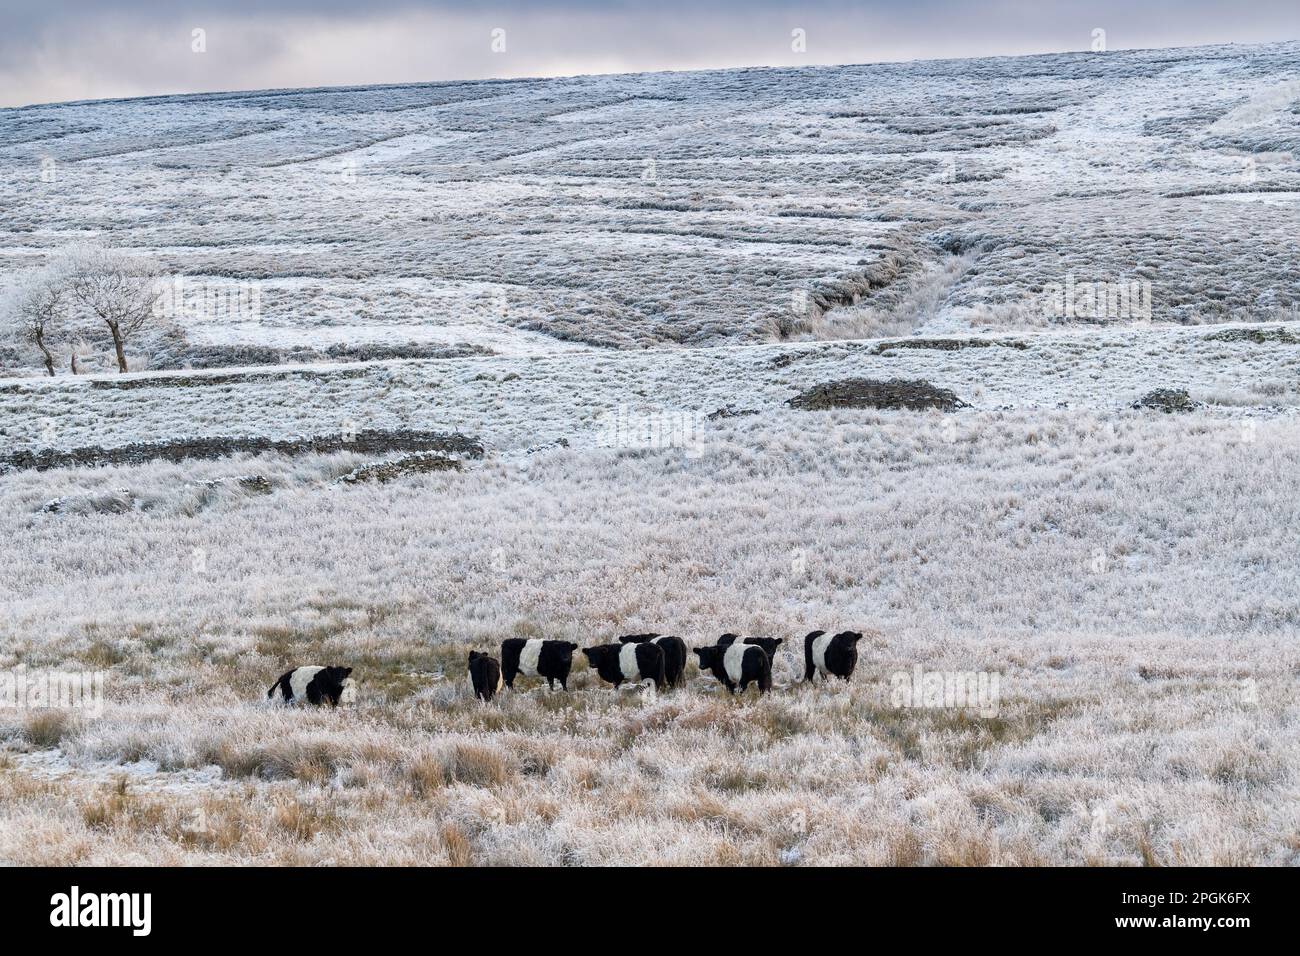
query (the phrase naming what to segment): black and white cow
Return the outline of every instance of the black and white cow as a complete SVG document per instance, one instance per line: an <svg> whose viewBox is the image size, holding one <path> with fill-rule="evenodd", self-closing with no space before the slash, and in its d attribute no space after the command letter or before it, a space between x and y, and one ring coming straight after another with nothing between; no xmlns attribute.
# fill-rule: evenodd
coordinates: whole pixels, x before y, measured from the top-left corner
<svg viewBox="0 0 1300 956"><path fill-rule="evenodd" d="M651 633L619 636L618 640L624 644L649 642L658 645L664 652L664 675L666 684L671 687L681 686L684 682L685 669L688 656L687 645L680 637Z"/></svg>
<svg viewBox="0 0 1300 956"><path fill-rule="evenodd" d="M356 700L356 680L350 677L352 667L323 666L301 666L290 670L281 676L267 692L268 699L275 697L278 690L282 701L296 703L308 703L318 706L324 704L336 707L341 704L354 704Z"/></svg>
<svg viewBox="0 0 1300 956"><path fill-rule="evenodd" d="M572 656L578 645L571 642L552 640L512 638L501 642L501 666L504 683L513 690L516 675L546 678L549 687L553 690L555 680L567 691L567 681L572 665Z"/></svg>
<svg viewBox="0 0 1300 956"><path fill-rule="evenodd" d="M696 647L693 652L698 656L700 669L710 672L733 693L745 691L750 683L757 683L760 694L771 690L771 660L760 645L742 642L708 647Z"/></svg>
<svg viewBox="0 0 1300 956"><path fill-rule="evenodd" d="M627 643L602 645L582 649L589 664L603 680L610 682L617 688L625 681L632 682L651 680L657 689L665 687L665 652L654 642L635 643Z"/></svg>
<svg viewBox="0 0 1300 956"><path fill-rule="evenodd" d="M728 646L738 641L762 647L771 661L775 661L777 648L784 642L782 638L766 638L750 637L742 638L732 633L722 634L717 642L718 646Z"/></svg>
<svg viewBox="0 0 1300 956"><path fill-rule="evenodd" d="M808 634L804 641L806 670L805 681L812 681L816 673L827 679L833 675L848 681L854 670L857 660L857 642L864 637L860 632L845 631L832 636L823 631L815 631Z"/></svg>
<svg viewBox="0 0 1300 956"><path fill-rule="evenodd" d="M471 686L476 697L481 700L490 701L503 685L501 668L498 661L486 654L470 650L468 658L468 668Z"/></svg>

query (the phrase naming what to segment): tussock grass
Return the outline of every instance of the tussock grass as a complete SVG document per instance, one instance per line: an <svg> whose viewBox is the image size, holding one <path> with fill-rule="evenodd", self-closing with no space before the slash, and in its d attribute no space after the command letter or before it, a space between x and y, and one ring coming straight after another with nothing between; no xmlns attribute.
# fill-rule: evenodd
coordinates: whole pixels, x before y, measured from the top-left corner
<svg viewBox="0 0 1300 956"><path fill-rule="evenodd" d="M1296 504L1285 477L1300 470L1300 439L1265 429L1247 450L1204 419L1137 421L1008 413L969 421L952 441L941 421L829 412L819 438L744 419L699 458L539 455L527 476L489 463L440 493L441 510L423 508L425 490L394 483L323 500L306 491L265 512L258 498L220 512L138 514L125 541L109 533L118 516L84 517L37 533L0 497L9 540L34 535L21 556L7 552L21 637L6 662L108 669L105 714L0 711L0 860L15 862L554 864L637 863L755 865L864 863L912 865L1294 863L1300 853L1292 805L1300 757L1294 735L1295 607L1276 582L1300 572L1286 534ZM518 634L600 643L645 625L703 643L724 630L785 636L771 695L732 697L691 663L682 690L611 689L576 661L567 694L526 678L487 705L471 698L464 654ZM890 681L919 663L927 670L994 670L1002 681L997 712L897 706ZM309 661L357 666L362 702L338 711L268 706L264 690L288 666ZM803 684L799 637L816 625L868 630L852 683ZM187 568L191 540L203 540L211 573L157 577L158 562ZM86 548L90 568L72 573L53 558L64 547ZM117 596L130 581L147 611L121 610ZM266 578L267 563L299 569L297 576Z"/></svg>
<svg viewBox="0 0 1300 956"><path fill-rule="evenodd" d="M22 724L21 737L34 747L43 748L57 747L66 735L74 732L77 722L75 714L65 710L51 709L33 711Z"/></svg>

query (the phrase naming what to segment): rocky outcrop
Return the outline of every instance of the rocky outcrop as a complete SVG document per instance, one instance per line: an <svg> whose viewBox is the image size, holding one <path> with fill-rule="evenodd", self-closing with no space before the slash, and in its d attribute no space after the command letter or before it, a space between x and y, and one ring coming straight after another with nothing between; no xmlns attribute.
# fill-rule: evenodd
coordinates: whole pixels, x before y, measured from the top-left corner
<svg viewBox="0 0 1300 956"><path fill-rule="evenodd" d="M1168 413L1179 413L1192 411L1200 407L1200 403L1193 401L1187 391L1183 389L1155 389L1133 403L1132 408L1137 409L1153 409Z"/></svg>
<svg viewBox="0 0 1300 956"><path fill-rule="evenodd" d="M422 474L436 471L459 470L462 463L457 459L434 453L416 453L390 460L366 464L337 479L339 484L350 485L370 482L385 483L409 475Z"/></svg>
<svg viewBox="0 0 1300 956"><path fill-rule="evenodd" d="M884 381L861 378L853 378L816 385L787 401L791 407L808 410L843 408L907 409L913 410L934 409L949 411L970 406L951 391L921 380L892 379Z"/></svg>
<svg viewBox="0 0 1300 956"><path fill-rule="evenodd" d="M705 417L710 421L716 421L725 419L749 416L758 414L758 410L749 408L737 408L735 405L730 404L721 407L710 413Z"/></svg>
<svg viewBox="0 0 1300 956"><path fill-rule="evenodd" d="M253 494L269 494L273 489L271 482L265 476L258 474L203 480L196 484L207 489L214 489L232 485L243 491Z"/></svg>
<svg viewBox="0 0 1300 956"><path fill-rule="evenodd" d="M1255 344L1278 344L1293 345L1300 344L1300 334L1286 327L1249 328L1244 327L1229 327L1204 336L1206 341L1229 342L1247 342Z"/></svg>

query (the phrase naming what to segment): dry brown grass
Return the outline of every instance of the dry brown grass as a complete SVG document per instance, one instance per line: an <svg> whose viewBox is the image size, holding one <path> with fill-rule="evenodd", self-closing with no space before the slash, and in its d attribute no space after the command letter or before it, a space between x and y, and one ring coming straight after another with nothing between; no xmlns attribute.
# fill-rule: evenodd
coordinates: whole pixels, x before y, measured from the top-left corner
<svg viewBox="0 0 1300 956"><path fill-rule="evenodd" d="M230 511L184 524L217 542L240 584L259 583L256 617L245 621L225 579L167 582L135 621L92 604L75 626L51 610L77 581L29 584L31 625L7 653L33 667L92 662L111 668L105 715L0 711L0 862L368 864L833 864L908 865L1300 863L1293 802L1300 764L1293 685L1300 668L1286 601L1263 597L1284 562L1285 476L1294 473L1300 447L1268 446L1250 482L1204 426L1162 421L1092 438L1086 419L1032 420L1011 415L986 421L970 441L947 442L932 422L840 419L829 452L802 434L742 423L781 455L758 454L738 440L687 469L656 456L537 460L527 482L492 463L447 491L473 520L473 534L448 525L409 549L419 497L392 485L344 496L326 519L305 495L277 503L288 517ZM686 688L662 694L610 690L578 662L567 694L525 680L488 705L472 700L464 679L464 653L511 635L596 639L636 614L702 642L719 621L745 632L797 635L811 617L879 625L850 684L801 685L798 648L782 648L771 695L731 698L690 666ZM918 663L929 669L994 669L1004 680L997 714L895 705L889 677ZM357 665L363 698L356 709L277 708L264 704L265 687L294 660ZM261 522L281 523L273 541L326 582L348 580L346 594L281 585L242 552ZM1094 538L1144 576L1088 571ZM484 571L483 539L513 547L521 572ZM361 525L373 531L346 560L318 540ZM808 580L788 577L793 547L808 547ZM1188 507L1226 489L1234 505L1208 513ZM607 538L590 527L592 511L618 518ZM181 537L144 514L135 516L162 541ZM536 496L555 508L542 522L527 503ZM58 526L78 541L90 522Z"/></svg>
<svg viewBox="0 0 1300 956"><path fill-rule="evenodd" d="M131 791L126 778L122 777L112 784L102 787L83 802L80 809L83 820L92 830L127 830L137 832L157 830L165 820L169 812L168 805L160 801L142 798Z"/></svg>
<svg viewBox="0 0 1300 956"><path fill-rule="evenodd" d="M335 808L323 797L306 800L293 795L277 800L273 805L272 821L277 828L296 841L310 841L320 834L335 832L341 825L341 820Z"/></svg>
<svg viewBox="0 0 1300 956"><path fill-rule="evenodd" d="M449 823L443 826L441 830L441 841L448 858L449 865L462 867L473 865L474 861L471 843L464 831L457 824Z"/></svg>
<svg viewBox="0 0 1300 956"><path fill-rule="evenodd" d="M130 748L147 754L192 732L202 736L195 764L217 757L227 773L216 785L160 788L168 771L137 779L120 773L96 783L75 767L51 780L28 776L22 754L10 752L0 774L0 818L9 820L0 855L9 860L56 859L88 863L129 851L154 862L251 860L306 864L338 859L369 863L527 864L650 861L678 864L775 865L791 862L974 866L1036 863L1181 864L1216 861L1255 862L1268 850L1240 828L1273 818L1240 792L1241 777L1216 779L1187 762L1167 761L1153 749L1135 764L1129 750L1086 757L1107 762L1099 774L1076 780L1052 768L1084 743L1068 722L1107 720L1106 694L1043 696L1041 705L1009 700L1005 714L984 724L967 716L932 711L883 712L865 679L835 699L802 689L742 703L695 688L665 697L612 700L612 690L569 694L575 735L550 729L552 694L509 695L491 709L455 698L442 712L443 730L410 732L430 719L419 703L347 714L265 709L131 731ZM1143 711L1140 695L1127 697L1128 724L1153 742L1166 738L1185 717ZM114 747L110 724L64 727L56 736L65 748ZM1274 764L1242 756L1259 773L1258 800L1276 800L1270 781L1286 780ZM1194 806L1204 822L1199 830L1171 831L1159 821L1179 818L1182 806ZM483 730L479 716L495 708L511 730ZM1202 756L1206 770L1221 765L1231 749ZM1297 852L1277 830L1275 852ZM1102 830L1091 816L1097 806L1107 811Z"/></svg>
<svg viewBox="0 0 1300 956"><path fill-rule="evenodd" d="M75 714L66 710L49 709L35 711L26 717L22 730L22 734L26 741L36 748L56 748L65 736L75 731L77 724L77 719Z"/></svg>

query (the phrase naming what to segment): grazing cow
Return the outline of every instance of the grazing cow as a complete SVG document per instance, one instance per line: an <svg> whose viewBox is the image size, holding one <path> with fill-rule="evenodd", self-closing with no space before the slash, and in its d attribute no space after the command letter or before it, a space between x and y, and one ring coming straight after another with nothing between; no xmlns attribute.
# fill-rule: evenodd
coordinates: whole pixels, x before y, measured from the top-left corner
<svg viewBox="0 0 1300 956"><path fill-rule="evenodd" d="M603 680L610 682L617 688L625 681L635 682L650 679L658 689L665 686L665 654L658 644L651 642L639 643L628 643L603 645L582 649L589 664Z"/></svg>
<svg viewBox="0 0 1300 956"><path fill-rule="evenodd" d="M327 704L333 707L343 704L354 704L356 700L356 680L348 676L353 672L351 667L323 666L301 666L290 670L281 676L267 692L268 699L273 698L279 690L282 701L296 703L309 703L316 706Z"/></svg>
<svg viewBox="0 0 1300 956"><path fill-rule="evenodd" d="M745 643L762 647L771 661L775 661L777 648L784 642L782 638L764 638L752 637L742 638L734 634L728 633L722 635L717 642L717 646L729 646L736 642Z"/></svg>
<svg viewBox="0 0 1300 956"><path fill-rule="evenodd" d="M501 667L496 659L476 651L469 651L468 668L471 686L476 698L489 702L503 685Z"/></svg>
<svg viewBox="0 0 1300 956"><path fill-rule="evenodd" d="M823 631L813 631L806 636L804 642L806 671L804 680L812 681L816 673L827 679L833 675L848 681L854 670L857 660L857 642L864 637L860 632L845 631L832 636Z"/></svg>
<svg viewBox="0 0 1300 956"><path fill-rule="evenodd" d="M685 669L688 656L687 644L679 637L654 634L621 635L618 639L622 644L651 642L658 645L664 652L664 674L666 684L671 687L681 686L684 682Z"/></svg>
<svg viewBox="0 0 1300 956"><path fill-rule="evenodd" d="M700 669L709 671L733 693L745 691L751 682L757 683L760 694L771 690L771 660L760 645L742 642L710 647L696 647L693 652L698 656Z"/></svg>
<svg viewBox="0 0 1300 956"><path fill-rule="evenodd" d="M504 683L512 689L517 675L546 678L549 688L554 689L554 682L558 680L562 688L567 691L567 681L572 665L572 655L578 645L571 642L551 640L512 638L501 642L501 666Z"/></svg>

